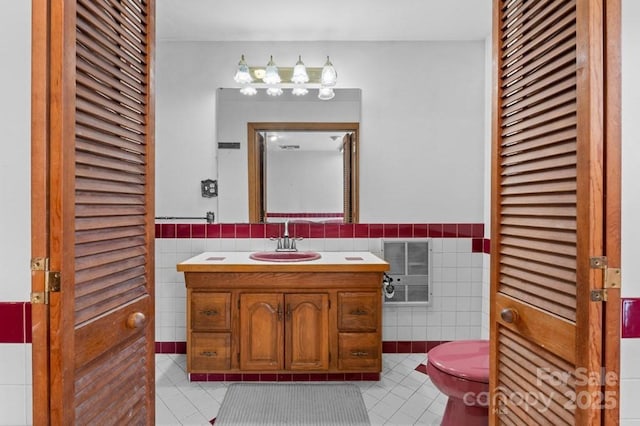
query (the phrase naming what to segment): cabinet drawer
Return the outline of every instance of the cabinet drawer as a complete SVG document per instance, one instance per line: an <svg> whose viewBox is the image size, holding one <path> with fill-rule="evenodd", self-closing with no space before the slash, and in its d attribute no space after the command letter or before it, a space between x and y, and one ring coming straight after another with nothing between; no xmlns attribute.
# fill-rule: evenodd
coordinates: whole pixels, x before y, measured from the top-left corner
<svg viewBox="0 0 640 426"><path fill-rule="evenodd" d="M191 296L191 308L190 306L191 326L192 330L206 331L211 330L229 330L231 325L230 314L230 293L193 292Z"/></svg>
<svg viewBox="0 0 640 426"><path fill-rule="evenodd" d="M190 357L191 363L190 368L192 371L213 370L224 370L230 368L231 353L230 349L231 345L231 340L230 333L192 333L191 340Z"/></svg>
<svg viewBox="0 0 640 426"><path fill-rule="evenodd" d="M349 331L377 331L379 320L378 316L379 314L380 296L375 292L338 292L338 326L340 330Z"/></svg>
<svg viewBox="0 0 640 426"><path fill-rule="evenodd" d="M339 333L338 340L338 368L342 370L363 369L378 369L380 365L380 342L378 333Z"/></svg>

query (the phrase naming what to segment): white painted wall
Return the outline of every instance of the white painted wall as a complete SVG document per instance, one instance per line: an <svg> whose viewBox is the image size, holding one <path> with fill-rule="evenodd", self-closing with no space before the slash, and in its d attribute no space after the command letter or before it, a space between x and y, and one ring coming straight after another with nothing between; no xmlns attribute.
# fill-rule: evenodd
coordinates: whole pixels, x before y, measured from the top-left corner
<svg viewBox="0 0 640 426"><path fill-rule="evenodd" d="M0 161L0 270L2 277L0 288L0 302L23 302L29 300L30 286L29 260L30 256L30 117L31 1L0 0L0 55L2 59L0 69L0 138L2 149ZM0 344L0 425L25 425L31 423L31 381L31 344Z"/></svg>
<svg viewBox="0 0 640 426"><path fill-rule="evenodd" d="M31 2L25 1L0 0L0 58L4 58L0 67L0 132L2 151L0 158L0 243L0 269L3 275L3 283L0 287L0 301L29 301L30 281L29 261L30 257L30 89Z"/></svg>
<svg viewBox="0 0 640 426"><path fill-rule="evenodd" d="M640 297L640 265L638 261L640 256L640 191L637 186L640 181L640 170L637 163L640 158L640 93L640 81L637 77L640 64L640 3L636 0L622 0L622 181L622 297ZM640 389L640 339L621 339L621 425L640 424L640 407L638 400Z"/></svg>
<svg viewBox="0 0 640 426"><path fill-rule="evenodd" d="M163 42L158 44L157 65L157 161L156 165L157 187L156 211L160 215L200 216L205 211L217 208L215 200L200 198L198 182L206 177L216 178L215 115L215 88L234 86L232 79L240 54L244 53L250 65L261 64L272 54L281 66L294 63L300 53L308 66L320 66L328 53L338 72L338 88L362 88L360 203L360 221L368 222L481 222L483 209L484 77L484 41L469 42L263 42L259 43Z"/></svg>
<svg viewBox="0 0 640 426"><path fill-rule="evenodd" d="M343 160L342 153L338 151L269 151L267 155L267 212L310 213L334 213L343 211Z"/></svg>

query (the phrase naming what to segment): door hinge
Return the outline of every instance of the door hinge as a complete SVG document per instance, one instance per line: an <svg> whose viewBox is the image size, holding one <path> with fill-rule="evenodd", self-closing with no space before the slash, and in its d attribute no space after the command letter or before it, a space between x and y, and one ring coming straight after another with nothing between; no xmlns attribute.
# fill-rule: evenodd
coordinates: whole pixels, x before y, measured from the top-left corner
<svg viewBox="0 0 640 426"><path fill-rule="evenodd" d="M604 274L603 281L603 289L592 290L591 295L591 300L599 302L607 301L607 289L621 289L621 268L612 268L608 267L608 260L606 256L590 257L590 267L593 269L602 269Z"/></svg>
<svg viewBox="0 0 640 426"><path fill-rule="evenodd" d="M31 271L43 271L45 280L44 287L45 291L41 292L32 292L30 299L32 304L49 304L49 294L53 292L59 292L61 284L60 285L61 277L60 272L56 271L49 271L49 259L47 258L38 257L38 258L31 258Z"/></svg>

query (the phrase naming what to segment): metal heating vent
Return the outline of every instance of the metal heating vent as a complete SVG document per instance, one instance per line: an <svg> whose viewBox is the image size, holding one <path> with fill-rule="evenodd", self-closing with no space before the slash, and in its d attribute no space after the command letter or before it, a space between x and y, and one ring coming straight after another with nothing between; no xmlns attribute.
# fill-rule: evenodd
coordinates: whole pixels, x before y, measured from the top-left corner
<svg viewBox="0 0 640 426"><path fill-rule="evenodd" d="M429 303L431 298L431 249L430 240L420 240L402 241L394 240L392 241L383 241L383 257L390 265L389 276L393 279L394 293L392 297L385 297L385 304L400 304Z"/></svg>

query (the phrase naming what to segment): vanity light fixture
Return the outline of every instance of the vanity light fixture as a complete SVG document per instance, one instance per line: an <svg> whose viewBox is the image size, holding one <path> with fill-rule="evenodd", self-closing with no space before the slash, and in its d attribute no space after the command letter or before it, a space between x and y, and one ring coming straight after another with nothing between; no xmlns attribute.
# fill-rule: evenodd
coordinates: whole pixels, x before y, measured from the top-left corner
<svg viewBox="0 0 640 426"><path fill-rule="evenodd" d="M244 54L241 58L233 80L240 85L240 92L244 95L252 96L256 94L259 89L265 89L268 96L279 96L283 93L283 89L291 89L291 93L296 96L303 96L309 93L309 89L318 89L318 98L324 100L332 99L335 95L333 88L337 81L337 73L328 56L323 67L310 68L306 67L300 55L294 67L290 68L283 67L279 68L271 55L267 67L254 67L247 65Z"/></svg>

